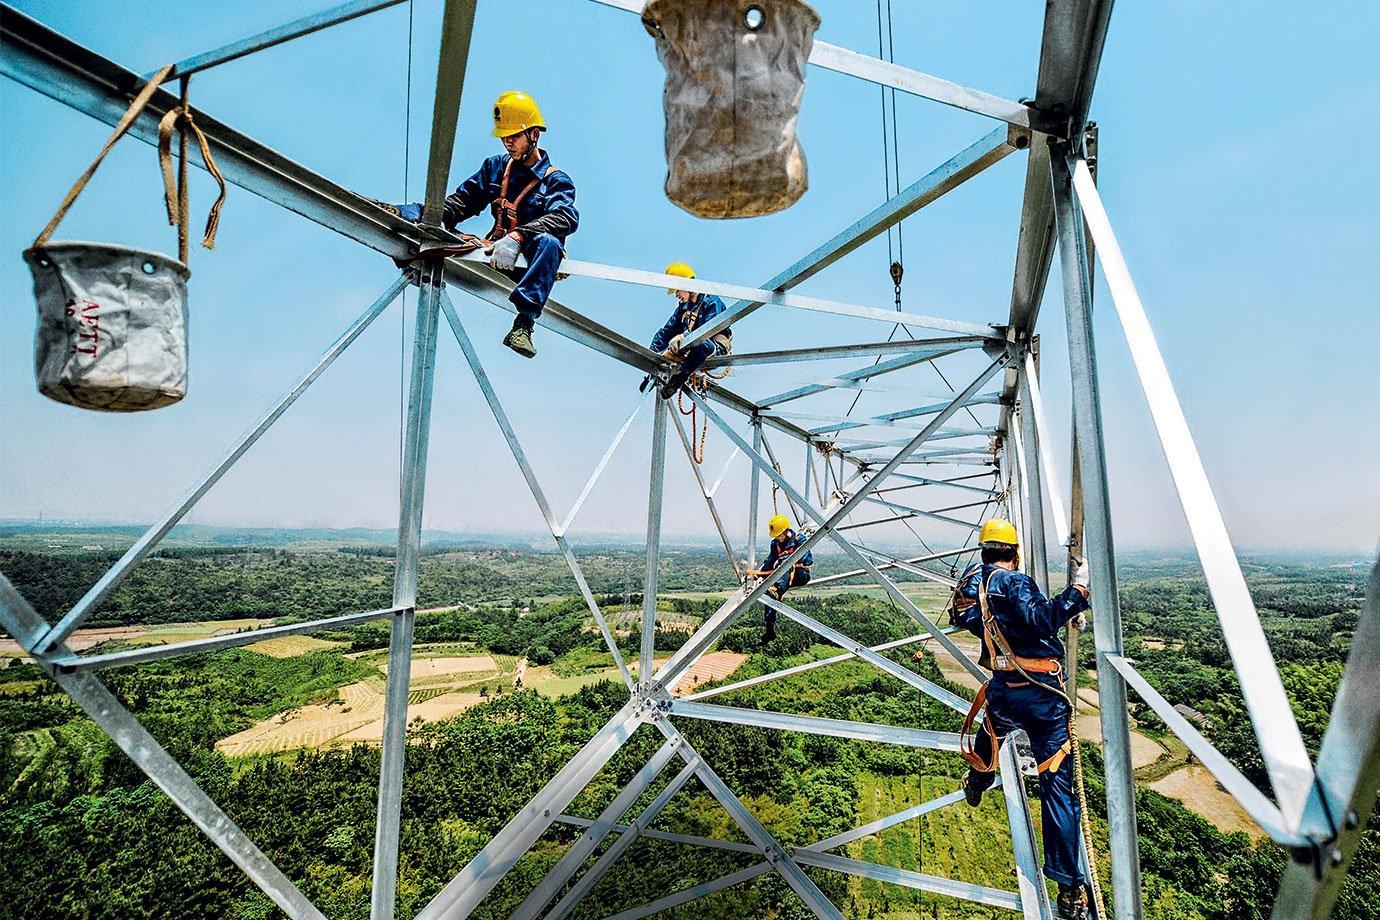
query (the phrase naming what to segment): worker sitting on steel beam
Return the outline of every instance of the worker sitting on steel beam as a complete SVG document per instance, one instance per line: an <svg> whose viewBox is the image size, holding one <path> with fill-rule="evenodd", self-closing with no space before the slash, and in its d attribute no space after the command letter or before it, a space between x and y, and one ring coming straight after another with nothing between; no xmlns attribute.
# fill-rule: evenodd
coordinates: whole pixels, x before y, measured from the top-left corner
<svg viewBox="0 0 1380 920"><path fill-rule="evenodd" d="M808 539L805 534L799 534L791 528L789 519L785 515L776 514L768 521L768 534L772 538L768 554L764 560L762 570L748 570L747 575L757 577L771 577L781 562ZM806 552L792 567L790 571L782 574L765 593L779 601L791 587L801 587L809 583L812 563L812 552ZM765 625L763 644L775 640L776 611L768 605L765 610Z"/></svg>
<svg viewBox="0 0 1380 920"><path fill-rule="evenodd" d="M1073 583L1054 599L1045 597L1031 577L1016 570L1020 561L1016 528L1006 519L987 520L980 532L981 562L968 567L959 581L950 610L950 622L983 639L979 663L994 675L979 691L964 725L959 748L970 767L962 785L969 805L976 806L995 779L999 748L1005 736L1020 729L1026 731L1038 763L1045 861L1044 874L1058 884L1058 917L1076 920L1087 915L1082 890L1086 882L1080 866L1081 802L1075 782L1072 722L1076 715L1064 688L1063 658L1066 652L1057 632L1073 619L1081 626L1089 595L1087 562L1079 559ZM985 702L986 713L973 739L974 723Z"/></svg>
<svg viewBox="0 0 1380 920"><path fill-rule="evenodd" d="M495 222L483 245L491 255L491 264L518 283L508 298L518 312L503 344L525 357L535 357L532 330L550 295L564 254L565 239L578 228L579 217L575 205L575 187L569 175L553 166L537 142L546 125L534 98L522 91L504 91L493 104L493 135L501 139L505 152L485 159L476 172L445 199L442 221L448 229L490 207ZM398 215L415 223L422 220L423 205L407 204L396 208ZM515 268L519 253L528 260L525 271Z"/></svg>
<svg viewBox="0 0 1380 920"><path fill-rule="evenodd" d="M676 297L677 303L671 316L653 338L649 349L681 363L679 367L660 389L661 398L669 399L677 393L710 356L728 354L731 350L731 329L726 328L688 349L681 348L684 337L725 311L723 300L714 295L667 288L668 292ZM694 270L685 262L674 262L666 267L665 274L690 279L696 278Z"/></svg>

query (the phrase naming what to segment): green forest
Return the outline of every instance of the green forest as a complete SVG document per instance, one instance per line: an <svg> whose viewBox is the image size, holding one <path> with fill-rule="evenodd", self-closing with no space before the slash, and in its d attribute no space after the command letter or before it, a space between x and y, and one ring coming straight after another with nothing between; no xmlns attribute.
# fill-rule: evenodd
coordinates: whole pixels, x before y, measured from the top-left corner
<svg viewBox="0 0 1380 920"><path fill-rule="evenodd" d="M0 904L24 918L269 918L281 915L33 664L16 658L0 672ZM338 645L281 659L242 649L101 672L111 689L329 918L367 918L379 750L369 744L232 759L216 751L215 742L273 715L326 699L370 670L355 654L387 645L382 623L322 635ZM409 917L434 895L627 698L623 687L606 681L556 699L526 690L504 692L452 719L416 727L408 751L401 840L400 916ZM783 845L803 845L957 787L963 764L955 755L680 719L677 725ZM392 558L338 548L315 552L257 548L171 550L141 565L92 624L121 625L246 617L316 616L388 605ZM557 556L506 549L434 552L422 562L421 605L449 608L418 616L416 642L462 642L573 672L607 658ZM1210 720L1209 736L1262 788L1268 788L1200 572L1183 558L1136 557L1121 565L1128 654L1170 700L1190 702ZM1153 920L1267 917L1286 854L1272 844L1218 829L1174 800L1143 787L1137 799L1147 916ZM1363 565L1249 564L1247 573L1309 746L1317 749L1356 621L1367 573ZM961 804L850 845L845 855L995 887L1015 888L1001 795L989 795L977 810ZM716 702L786 712L956 731L956 714L856 660L723 695ZM753 863L753 856L640 839L625 859L639 871L609 874L574 915L596 919ZM6 552L0 567L47 616L60 614L114 559L112 552ZM1005 912L813 869L810 876L853 917L895 919L1012 916ZM871 645L913 633L914 624L897 608L865 595L793 594L796 607ZM668 913L674 918L802 918L810 916L778 877L768 874ZM791 623L763 648L760 615L735 624L719 646L749 655L733 681L836 653ZM505 918L575 838L577 829L557 824L473 916ZM655 827L686 834L745 839L703 788L692 781L662 814ZM594 816L660 744L660 735L644 727L568 810L576 816ZM1380 917L1380 831L1370 830L1337 906L1339 920ZM635 552L581 555L593 589L614 608L642 581ZM668 558L662 582L670 590L697 592L728 585L721 556L689 550ZM1097 745L1084 743L1097 853L1107 852ZM954 691L930 653L898 648L892 656ZM718 604L686 596L661 602L677 622L696 621ZM657 633L659 651L676 649L688 633L675 628ZM1148 708L1134 708L1140 730L1153 736L1163 729ZM676 771L668 769L634 809L639 810Z"/></svg>

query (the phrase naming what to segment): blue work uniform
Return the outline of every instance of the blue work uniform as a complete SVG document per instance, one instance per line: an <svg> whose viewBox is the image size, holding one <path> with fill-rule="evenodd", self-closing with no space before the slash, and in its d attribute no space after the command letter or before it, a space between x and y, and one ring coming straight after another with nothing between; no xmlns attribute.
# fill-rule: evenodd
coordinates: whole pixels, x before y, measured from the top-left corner
<svg viewBox="0 0 1380 920"><path fill-rule="evenodd" d="M495 213L495 226L487 238L496 240L514 230L522 236L520 251L527 261L527 268L506 273L518 283L509 298L519 313L533 319L540 315L551 293L564 252L566 238L578 228L579 218L575 205L575 186L567 173L552 166L546 152L539 149L539 159L530 169L504 152L486 159L475 174L465 181L444 201L443 222L448 229L492 206Z"/></svg>
<svg viewBox="0 0 1380 920"><path fill-rule="evenodd" d="M984 632L979 601L979 579L987 579L988 608L1013 653L1020 658L1063 660L1065 649L1056 632L1090 605L1081 592L1071 585L1055 598L1046 598L1028 575L988 564L973 564L960 577L960 595L974 604L953 613L953 623L982 638ZM1049 674L996 669L988 687L986 712L999 743L1008 733L1020 729L1028 733L1036 760L1043 765L1069 744L1068 722L1072 714L1067 698L1063 695L1064 673ZM1039 772L1045 861L1044 874L1055 882L1071 886L1085 883L1079 859L1081 809L1075 792L1072 756L1064 756L1051 768ZM986 730L979 730L975 745L979 757L991 764L994 740ZM989 787L996 775L971 769L969 779L979 790ZM1031 684L1033 679L1058 692Z"/></svg>
<svg viewBox="0 0 1380 920"><path fill-rule="evenodd" d="M806 540L805 536L788 528L779 537L772 540L767 555L762 564L762 570L774 573L780 561L789 555ZM784 595L789 588L805 586L810 580L810 570L813 560L811 551L807 551L788 571L775 580L774 585L778 598ZM769 606L765 606L764 621L766 635L769 639L775 636L776 611Z"/></svg>
<svg viewBox="0 0 1380 920"><path fill-rule="evenodd" d="M675 336L686 334L710 322L726 310L723 301L715 295L697 294L685 303L678 302L674 312L653 338L650 347L652 351L662 354ZM731 340L731 329L725 329L683 353L681 367L678 375L687 378L701 367L711 355L720 355L728 353Z"/></svg>

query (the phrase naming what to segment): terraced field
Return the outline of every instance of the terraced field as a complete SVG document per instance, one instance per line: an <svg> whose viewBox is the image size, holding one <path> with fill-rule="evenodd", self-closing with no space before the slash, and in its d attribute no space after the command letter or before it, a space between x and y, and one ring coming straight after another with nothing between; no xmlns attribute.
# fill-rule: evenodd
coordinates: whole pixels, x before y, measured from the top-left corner
<svg viewBox="0 0 1380 920"><path fill-rule="evenodd" d="M247 650L277 658L287 658L322 650L344 647L344 642L324 640L312 636L301 635L297 636L287 636L266 640L246 646Z"/></svg>
<svg viewBox="0 0 1380 920"><path fill-rule="evenodd" d="M528 666L513 657L480 653L470 644L454 643L417 646L411 663L407 720L409 727L451 718L484 700L486 695L511 691L521 673L521 688L557 698L604 680L621 681L616 667L595 665L576 674L559 674L550 666ZM313 703L278 713L218 742L215 748L227 756L247 757L301 749L381 742L388 652L376 650L346 656L376 669L374 674L340 688L335 699ZM679 690L684 693L705 682L729 676L746 660L746 656L730 652L717 652L705 657ZM287 637L249 646L250 650L281 657L332 647L332 643L316 640L298 641L304 637ZM635 674L636 661L629 663Z"/></svg>

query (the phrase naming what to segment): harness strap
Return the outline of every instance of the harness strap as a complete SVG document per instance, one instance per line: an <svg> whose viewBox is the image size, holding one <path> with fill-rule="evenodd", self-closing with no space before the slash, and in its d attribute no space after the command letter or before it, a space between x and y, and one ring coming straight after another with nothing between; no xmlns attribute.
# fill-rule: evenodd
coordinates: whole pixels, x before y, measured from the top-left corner
<svg viewBox="0 0 1380 920"><path fill-rule="evenodd" d="M494 226L486 238L494 242L512 231L517 227L517 211L519 206L536 186L546 179L557 168L549 164L547 170L539 176L535 176L517 195L513 200L509 201L507 197L511 171L514 160L510 157L505 166L500 185L499 196L490 206L495 221Z"/></svg>
<svg viewBox="0 0 1380 920"><path fill-rule="evenodd" d="M1058 658L1028 658L1014 654L991 611L988 595L989 577L979 580L978 602L982 613L983 631L982 638L989 667L995 672L1017 672L1027 677L1030 681L1069 701L1063 691L1029 677L1031 672L1060 676L1062 667ZM985 707L990 681L980 687L960 732L960 754L974 770L990 773L996 771L1000 742L989 716L984 713L983 727L992 741L992 753L989 761L984 761L976 750L976 738L973 728L979 712ZM1066 741L1062 747L1037 767L1039 772L1057 771L1064 760L1072 751L1071 741ZM1077 715L1070 701L1070 722Z"/></svg>
<svg viewBox="0 0 1380 920"><path fill-rule="evenodd" d="M983 640L992 670L1006 672L1030 672L1050 674L1059 674L1062 667L1059 658L1031 658L1015 655L991 611L988 599L988 584L992 575L979 581L979 597L983 626Z"/></svg>
<svg viewBox="0 0 1380 920"><path fill-rule="evenodd" d="M34 241L33 247L42 249L48 243L59 224L94 174L106 155L134 123L174 66L170 64L163 67L142 87L91 164L78 178L66 195L52 218Z"/></svg>
<svg viewBox="0 0 1380 920"><path fill-rule="evenodd" d="M1037 771L1042 773L1047 772L1057 772L1065 758L1072 752L1072 744L1071 740L1066 740L1063 745L1048 758L1037 766Z"/></svg>
<svg viewBox="0 0 1380 920"><path fill-rule="evenodd" d="M978 772L991 773L997 771L999 744L990 717L984 713L982 718L983 728L990 736L992 743L990 760L986 761L978 754L976 747L976 733L972 730L979 713L985 709L990 681L980 687L962 725L959 740L960 754L970 767Z"/></svg>

